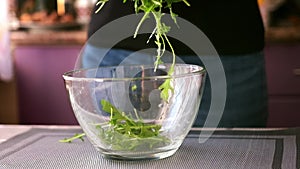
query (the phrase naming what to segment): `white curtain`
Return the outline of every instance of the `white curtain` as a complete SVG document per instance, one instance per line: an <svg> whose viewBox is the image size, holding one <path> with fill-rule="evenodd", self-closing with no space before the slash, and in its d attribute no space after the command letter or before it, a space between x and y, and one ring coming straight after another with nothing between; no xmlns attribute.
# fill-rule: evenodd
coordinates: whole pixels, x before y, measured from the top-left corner
<svg viewBox="0 0 300 169"><path fill-rule="evenodd" d="M10 42L9 20L8 8L9 6L9 0L0 0L0 80L4 81L8 81L12 80L13 76L13 69L11 53Z"/></svg>

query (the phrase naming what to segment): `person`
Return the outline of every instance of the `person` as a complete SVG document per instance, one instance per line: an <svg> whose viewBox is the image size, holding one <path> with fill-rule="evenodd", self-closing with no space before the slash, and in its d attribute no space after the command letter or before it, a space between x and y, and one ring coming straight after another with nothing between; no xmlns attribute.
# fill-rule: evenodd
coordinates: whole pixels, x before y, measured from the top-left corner
<svg viewBox="0 0 300 169"><path fill-rule="evenodd" d="M219 55L223 65L226 77L227 87L227 92L225 108L220 121L217 127L265 127L267 122L268 113L267 106L267 88L266 81L265 64L263 51L264 47L264 28L258 5L257 0L243 0L245 1L235 0L226 1L220 0L198 0L190 2L191 6L187 6L181 3L174 4L172 9L174 13L195 25L204 32L214 46ZM98 29L103 27L108 23L123 16L135 13L133 1L124 3L120 0L112 0L107 2L103 8L98 13L92 12L90 23L88 29L88 37L91 37ZM107 61L102 62L105 65L114 65L119 63L127 56L134 51L137 51L150 46L154 47L156 44L145 44L149 37L149 35L140 34L136 39L130 38L124 39L113 47L107 54ZM210 106L211 94L210 80L206 80L205 88L198 115L195 121L194 126L200 127L204 126ZM202 65L201 60L197 59L194 52L179 42L173 39L172 43L176 53L185 63L196 64Z"/></svg>
<svg viewBox="0 0 300 169"><path fill-rule="evenodd" d="M7 0L5 0L0 2L0 82L3 81L8 82L12 80L13 78L13 63L11 53L10 44L10 40L9 21L9 10L8 12L9 1Z"/></svg>

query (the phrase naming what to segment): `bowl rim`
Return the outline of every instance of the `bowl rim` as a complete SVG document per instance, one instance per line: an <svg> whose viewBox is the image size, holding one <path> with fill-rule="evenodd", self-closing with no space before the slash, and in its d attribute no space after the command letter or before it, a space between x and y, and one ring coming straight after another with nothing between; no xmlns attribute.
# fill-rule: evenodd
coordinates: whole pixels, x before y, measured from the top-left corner
<svg viewBox="0 0 300 169"><path fill-rule="evenodd" d="M114 68L130 66L137 67L152 68L155 66L153 65L127 65L107 66L102 66L91 68L84 68L76 69L69 71L66 72L62 75L65 81L93 81L97 82L112 81L128 81L141 80L162 79L169 79L199 75L204 75L206 71L204 67L199 65L189 64L175 64L175 68L177 66L188 66L193 70L190 72L180 74L172 75L158 75L154 76L138 77L120 77L116 78L112 77L87 77L73 76L75 72L76 73L82 72L90 70L96 70L100 68ZM169 68L171 64L160 64L157 68L164 69Z"/></svg>

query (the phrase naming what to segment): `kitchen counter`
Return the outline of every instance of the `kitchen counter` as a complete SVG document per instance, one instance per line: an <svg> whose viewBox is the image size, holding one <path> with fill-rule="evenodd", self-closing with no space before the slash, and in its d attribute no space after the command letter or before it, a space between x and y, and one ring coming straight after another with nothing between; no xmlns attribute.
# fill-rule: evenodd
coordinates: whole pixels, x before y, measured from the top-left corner
<svg viewBox="0 0 300 169"><path fill-rule="evenodd" d="M44 31L40 30L28 31L11 31L11 40L14 45L82 45L86 42L87 38L87 30L83 29L85 30L59 31L50 30ZM266 43L280 43L282 42L287 43L295 43L300 42L300 27L281 27L277 28L266 28Z"/></svg>
<svg viewBox="0 0 300 169"><path fill-rule="evenodd" d="M82 45L86 42L87 36L87 32L86 30L82 30L62 31L50 31L46 30L48 31L12 31L11 34L11 41L13 45L19 45L17 46L26 45Z"/></svg>
<svg viewBox="0 0 300 169"><path fill-rule="evenodd" d="M287 27L267 28L266 31L265 36L266 34L266 43L299 43L300 41L300 26L298 27Z"/></svg>

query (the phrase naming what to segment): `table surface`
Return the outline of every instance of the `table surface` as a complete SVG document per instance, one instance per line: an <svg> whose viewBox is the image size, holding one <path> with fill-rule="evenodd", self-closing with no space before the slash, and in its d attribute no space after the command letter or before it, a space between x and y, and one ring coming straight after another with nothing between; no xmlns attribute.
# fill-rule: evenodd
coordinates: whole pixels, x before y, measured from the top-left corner
<svg viewBox="0 0 300 169"><path fill-rule="evenodd" d="M80 126L51 126L29 125L0 125L0 166L6 169L25 168L70 168L74 169L79 168L112 168L121 169L126 168L130 169L139 168L184 168L206 168L280 168L300 168L300 128L216 128L204 128L206 129L193 128L178 151L171 157L161 160L156 160L148 162L127 162L113 161L103 158L88 141L82 142L79 140L71 144L57 142L59 139L73 135L76 132L82 132ZM200 137L206 138L205 142L200 143ZM203 131L204 135L200 136Z"/></svg>
<svg viewBox="0 0 300 169"><path fill-rule="evenodd" d="M36 128L54 129L69 129L71 128L76 129L80 129L80 126L72 125L0 125L0 143L4 142L13 137L19 135L28 131L31 129Z"/></svg>
<svg viewBox="0 0 300 169"><path fill-rule="evenodd" d="M0 143L6 141L11 138L18 135L26 132L30 130L31 129L36 128L55 129L80 129L80 126L74 125L4 125L6 124L2 125L0 123ZM213 130L220 131L239 131L237 130L244 131L273 131L285 129L287 128L208 128L204 130L213 131Z"/></svg>

